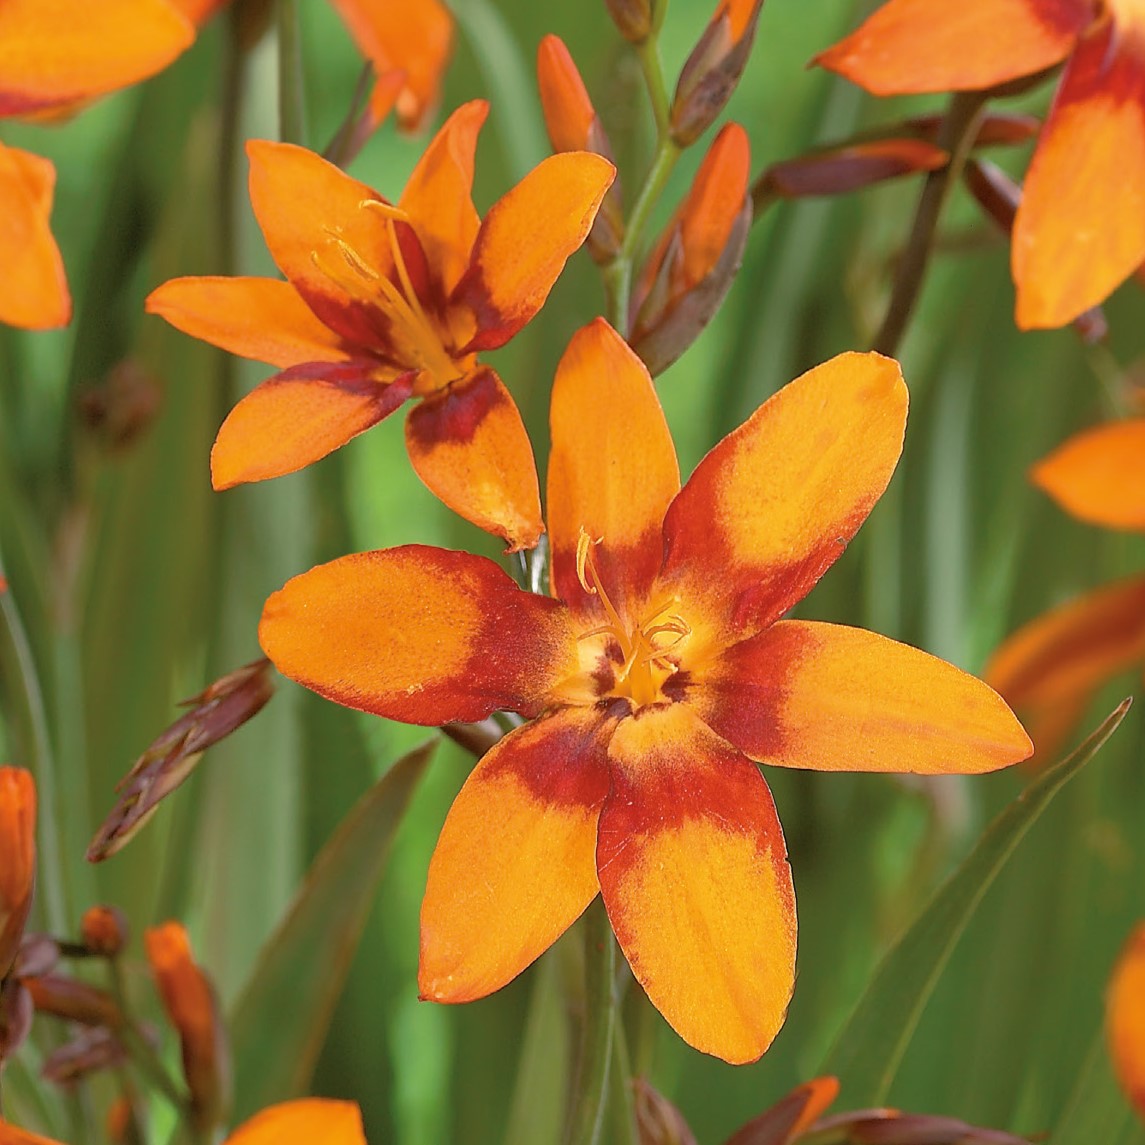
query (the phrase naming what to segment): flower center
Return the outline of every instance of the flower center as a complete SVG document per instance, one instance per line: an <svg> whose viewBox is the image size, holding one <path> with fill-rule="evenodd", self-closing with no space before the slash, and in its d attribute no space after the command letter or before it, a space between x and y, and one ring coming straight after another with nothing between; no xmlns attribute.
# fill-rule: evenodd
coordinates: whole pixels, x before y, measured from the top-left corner
<svg viewBox="0 0 1145 1145"><path fill-rule="evenodd" d="M354 299L384 312L390 324L389 345L384 349L402 366L428 372L432 377L431 390L443 388L464 373L447 349L438 328L426 312L413 285L396 230L396 222L408 222L408 216L398 208L377 200L363 200L359 207L372 209L383 215L397 282L375 268L334 228L326 231L346 266L329 266L318 251L311 252L311 259L317 269Z"/></svg>
<svg viewBox="0 0 1145 1145"><path fill-rule="evenodd" d="M593 549L600 539L594 541L582 527L579 533L576 556L578 581L585 592L600 600L608 622L580 635L582 641L605 634L619 646L624 661L616 672L608 695L629 698L637 708L651 704L662 698L661 688L664 682L679 670L678 652L693 630L675 609L679 603L678 597L666 598L644 610L636 623L626 623L607 595L593 559Z"/></svg>

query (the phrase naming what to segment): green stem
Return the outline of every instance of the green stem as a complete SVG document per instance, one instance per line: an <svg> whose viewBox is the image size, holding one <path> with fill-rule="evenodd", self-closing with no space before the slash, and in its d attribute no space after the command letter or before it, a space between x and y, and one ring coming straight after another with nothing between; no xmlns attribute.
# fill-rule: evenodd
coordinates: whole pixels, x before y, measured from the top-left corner
<svg viewBox="0 0 1145 1145"><path fill-rule="evenodd" d="M983 92L959 92L952 97L937 142L950 156L946 166L928 175L920 197L909 239L898 264L890 302L882 326L874 340L873 349L889 356L895 356L917 301L933 247L938 221L952 187L957 183L974 140L986 97Z"/></svg>
<svg viewBox="0 0 1145 1145"><path fill-rule="evenodd" d="M657 138L663 140L670 135L670 101L664 79L659 49L658 35L653 34L635 48L636 50L652 106L657 132Z"/></svg>
<svg viewBox="0 0 1145 1145"><path fill-rule="evenodd" d="M285 141L305 146L306 136L305 90L297 0L278 0L277 17L280 138Z"/></svg>

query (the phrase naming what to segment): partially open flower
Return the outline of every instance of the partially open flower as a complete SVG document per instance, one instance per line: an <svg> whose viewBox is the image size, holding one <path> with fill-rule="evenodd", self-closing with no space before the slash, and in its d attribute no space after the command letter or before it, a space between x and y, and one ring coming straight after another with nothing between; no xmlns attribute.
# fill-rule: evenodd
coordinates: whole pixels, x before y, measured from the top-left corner
<svg viewBox="0 0 1145 1145"><path fill-rule="evenodd" d="M30 773L22 769L5 766L0 768L0 981L5 977L15 958L31 906L35 865L36 790Z"/></svg>
<svg viewBox="0 0 1145 1145"><path fill-rule="evenodd" d="M1141 1117L1145 1119L1145 923L1139 923L1122 949L1108 986L1106 1001L1106 1034L1114 1070L1121 1087Z"/></svg>

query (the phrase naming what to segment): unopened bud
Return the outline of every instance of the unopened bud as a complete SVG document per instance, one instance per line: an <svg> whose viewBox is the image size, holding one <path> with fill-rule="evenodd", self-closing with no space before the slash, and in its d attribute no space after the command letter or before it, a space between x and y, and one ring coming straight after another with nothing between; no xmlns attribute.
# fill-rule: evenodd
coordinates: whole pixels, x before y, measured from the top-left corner
<svg viewBox="0 0 1145 1145"><path fill-rule="evenodd" d="M1028 1140L1001 1131L973 1126L953 1118L905 1114L888 1110L874 1116L852 1115L853 1119L841 1118L833 1120L833 1126L846 1130L844 1140L851 1145L1029 1145Z"/></svg>
<svg viewBox="0 0 1145 1145"><path fill-rule="evenodd" d="M5 977L17 953L30 909L34 882L35 850L36 790L31 774L22 768L0 767L0 981Z"/></svg>
<svg viewBox="0 0 1145 1145"><path fill-rule="evenodd" d="M1141 1116L1145 1118L1145 923L1139 923L1130 935L1120 953L1110 978L1106 994L1105 1032L1114 1073L1122 1090Z"/></svg>
<svg viewBox="0 0 1145 1145"><path fill-rule="evenodd" d="M197 1129L208 1132L225 1118L229 1094L229 1055L218 1004L212 986L193 958L186 930L175 921L145 931L146 952L165 1012L180 1039L184 1075L191 1098L191 1116Z"/></svg>
<svg viewBox="0 0 1145 1145"><path fill-rule="evenodd" d="M839 1091L839 1084L836 1078L824 1075L797 1087L760 1115L744 1125L724 1145L759 1145L764 1142L780 1145L795 1145L799 1137L815 1124L834 1101Z"/></svg>
<svg viewBox="0 0 1145 1145"><path fill-rule="evenodd" d="M632 346L655 376L686 351L713 316L740 267L753 212L747 189L751 154L745 130L736 123L728 123L717 136L699 168L689 192L649 256L633 294Z"/></svg>
<svg viewBox="0 0 1145 1145"><path fill-rule="evenodd" d="M688 147L711 125L723 109L738 83L750 53L763 0L721 0L715 13L682 69L670 112L671 133L674 140L681 147Z"/></svg>
<svg viewBox="0 0 1145 1145"><path fill-rule="evenodd" d="M116 1001L110 994L87 983L63 975L47 974L37 977L30 977L22 980L30 993L37 1012L89 1026L101 1026L111 1029L119 1028L123 1022L123 1016Z"/></svg>
<svg viewBox="0 0 1145 1145"><path fill-rule="evenodd" d="M81 1080L95 1072L125 1065L129 1056L125 1048L115 1035L103 1027L81 1029L72 1039L55 1049L45 1060L40 1073L44 1079L58 1085L69 1085Z"/></svg>
<svg viewBox="0 0 1145 1145"><path fill-rule="evenodd" d="M0 1066L18 1050L29 1034L34 1016L34 1007L28 991L20 980L10 978L0 983Z"/></svg>
<svg viewBox="0 0 1145 1145"><path fill-rule="evenodd" d="M107 451L114 454L121 452L138 440L154 421L159 412L161 401L161 389L156 379L139 364L129 359L121 362L113 368L101 384L83 389L78 398L80 415L84 423L96 436Z"/></svg>
<svg viewBox="0 0 1145 1145"><path fill-rule="evenodd" d="M118 955L127 942L128 926L126 917L121 910L113 906L100 905L90 908L85 912L81 925L81 932L84 945L91 954L112 958Z"/></svg>
<svg viewBox="0 0 1145 1145"><path fill-rule="evenodd" d="M565 44L557 36L549 34L543 38L538 48L537 66L538 82L545 124L554 152L591 151L613 161L611 145L592 103L582 78ZM607 191L586 241L592 256L599 263L608 262L619 249L624 233L622 193L618 176Z"/></svg>
<svg viewBox="0 0 1145 1145"><path fill-rule="evenodd" d="M1034 137L1040 129L1042 123L1037 117L1021 113L1007 113L987 111L980 118L971 147L975 149L987 146L1020 144ZM940 114L910 117L902 125L917 138L936 143L947 116Z"/></svg>
<svg viewBox="0 0 1145 1145"><path fill-rule="evenodd" d="M652 32L654 25L654 17L652 0L605 0L609 13L622 36L630 42L637 45L643 43ZM663 8L662 2L657 6Z"/></svg>
<svg viewBox="0 0 1145 1145"><path fill-rule="evenodd" d="M49 936L41 934L25 935L13 964L11 972L12 976L18 978L38 977L48 974L54 970L60 959L60 950L58 942Z"/></svg>
<svg viewBox="0 0 1145 1145"><path fill-rule="evenodd" d="M261 710L273 693L269 660L261 659L226 675L184 704L192 709L167 729L149 746L117 788L120 798L88 849L87 858L93 862L102 861L119 851L151 817L160 801L182 784L194 768L204 750L230 734Z"/></svg>
<svg viewBox="0 0 1145 1145"><path fill-rule="evenodd" d="M112 1145L145 1145L147 1138L140 1120L139 1113L131 1098L125 1094L116 1099L109 1108L106 1119L107 1136Z"/></svg>
<svg viewBox="0 0 1145 1145"><path fill-rule="evenodd" d="M638 1135L639 1145L696 1145L696 1139L680 1111L644 1078L637 1078L633 1080L634 1098L634 1109Z"/></svg>

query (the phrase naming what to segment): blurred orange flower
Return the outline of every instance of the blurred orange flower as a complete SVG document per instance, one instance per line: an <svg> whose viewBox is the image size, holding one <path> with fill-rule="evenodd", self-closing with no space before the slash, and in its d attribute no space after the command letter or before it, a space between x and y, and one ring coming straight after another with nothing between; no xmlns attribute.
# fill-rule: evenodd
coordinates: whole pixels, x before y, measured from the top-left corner
<svg viewBox="0 0 1145 1145"><path fill-rule="evenodd" d="M291 145L257 141L249 143L251 200L268 245L287 282L260 278L182 278L166 283L151 294L146 307L186 332L235 353L286 368L243 399L225 420L212 451L212 479L217 489L292 472L328 454L394 411L413 395L424 399L406 419L406 442L411 461L425 484L457 513L506 539L514 550L533 546L543 530L532 450L515 404L495 371L478 363L477 353L504 345L538 312L570 254L583 242L615 170L600 156L579 152L548 157L479 218L470 198L477 136L488 109L479 99L459 107L430 144L396 206L309 151Z"/></svg>
<svg viewBox="0 0 1145 1145"><path fill-rule="evenodd" d="M998 648L987 667L986 677L1026 718L1040 758L1051 757L1082 716L1097 690L1108 680L1145 661L1145 575L1138 575L1101 587L1042 614L1015 632ZM1034 467L1031 476L1063 509L1085 522L1116 529L1145 532L1145 418L1103 425L1078 434Z"/></svg>
<svg viewBox="0 0 1145 1145"><path fill-rule="evenodd" d="M978 680L920 651L859 629L778 619L813 587L861 524L890 479L902 446L908 396L896 363L874 354L841 356L792 383L713 449L681 490L673 444L648 371L617 333L600 319L573 336L553 387L548 498L554 600L519 590L489 559L415 545L346 557L296 577L267 601L259 630L263 648L285 674L344 705L428 726L509 709L530 718L481 759L447 816L432 862L422 912L420 988L424 998L456 1003L484 996L509 982L561 934L600 891L622 950L651 1000L687 1042L735 1063L759 1058L782 1024L793 986L796 924L793 889L782 832L768 788L754 762L830 770L987 771L1028 756L1029 740L1002 700Z"/></svg>
<svg viewBox="0 0 1145 1145"><path fill-rule="evenodd" d="M972 0L952 5L945 0L889 0L849 37L819 55L816 61L879 95L985 89L1067 62L1029 169L1013 232L1012 269L1018 293L1016 320L1021 328L1061 326L1102 301L1145 260L1145 12L1139 0Z"/></svg>
<svg viewBox="0 0 1145 1145"><path fill-rule="evenodd" d="M1145 923L1139 923L1131 934L1120 955L1109 982L1106 1001L1106 1034L1114 1071L1123 1090L1141 1116L1145 1119Z"/></svg>
<svg viewBox="0 0 1145 1145"><path fill-rule="evenodd" d="M20 768L4 766L0 768L0 981L5 977L17 953L31 904L34 880L35 850L36 789L30 773Z"/></svg>

